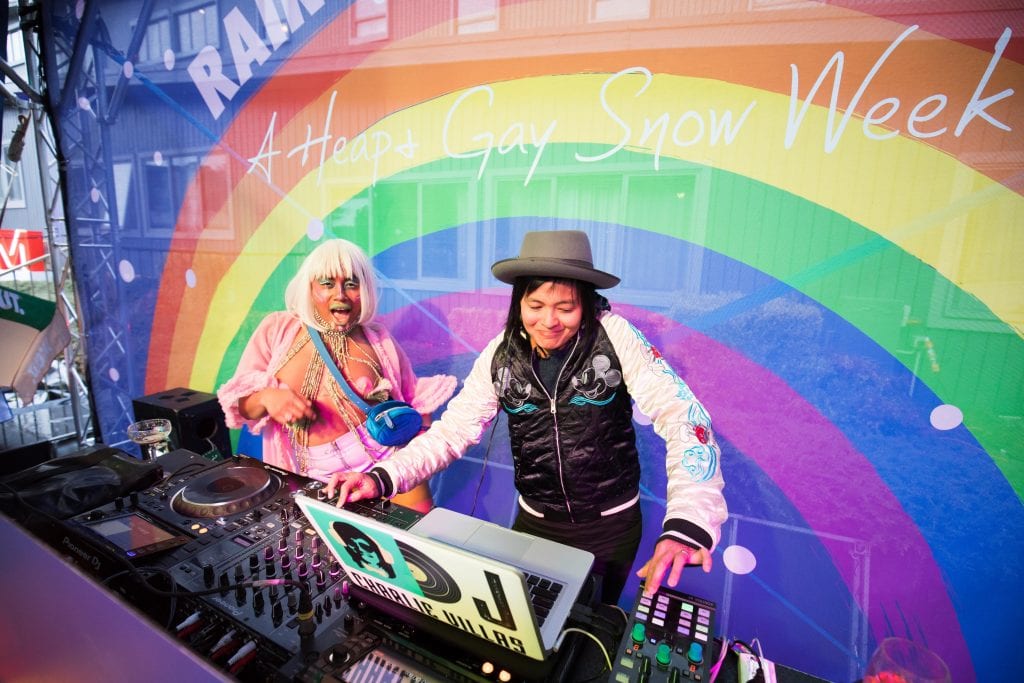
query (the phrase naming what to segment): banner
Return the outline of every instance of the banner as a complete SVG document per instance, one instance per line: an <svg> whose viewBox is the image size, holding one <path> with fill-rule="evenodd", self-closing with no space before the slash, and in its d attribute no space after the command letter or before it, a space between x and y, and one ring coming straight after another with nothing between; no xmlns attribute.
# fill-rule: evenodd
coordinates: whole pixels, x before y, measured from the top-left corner
<svg viewBox="0 0 1024 683"><path fill-rule="evenodd" d="M214 0L202 3L56 0L42 8L53 70L49 88L67 164L68 222L98 421L104 440L123 444L133 398L179 386L212 392L231 376L259 320L283 307L283 290L304 256L322 240L341 235L370 253L382 286L380 314L422 375L444 372L462 377L507 315L509 288L490 276L491 263L515 255L527 229L578 228L590 234L597 267L623 279L607 296L650 340L705 404L720 440L730 517L710 575L687 568L682 588L717 602L725 635L760 639L770 658L831 680L857 680L874 646L889 634L924 642L947 662L956 681L999 680L1002 671L1024 670L1024 655L1008 641L1024 619L1006 606L1024 602L1019 566L1024 539L1024 242L1021 238L1024 107L1024 16L1009 4L774 0L683 2L532 0L465 2ZM431 481L436 502L507 524L517 512L503 421L497 435ZM636 413L643 463L644 561L660 532L665 498L664 446L643 415Z"/></svg>

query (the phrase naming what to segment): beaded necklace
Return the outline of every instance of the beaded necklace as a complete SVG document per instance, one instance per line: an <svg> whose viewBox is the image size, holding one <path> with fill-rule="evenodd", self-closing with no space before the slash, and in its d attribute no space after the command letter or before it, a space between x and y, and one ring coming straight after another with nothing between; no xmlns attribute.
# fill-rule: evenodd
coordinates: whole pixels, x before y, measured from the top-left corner
<svg viewBox="0 0 1024 683"><path fill-rule="evenodd" d="M350 362L357 362L369 368L373 376L373 386L378 387L383 379L382 370L378 362L357 343L352 343L363 357L358 357L351 352L350 335L356 328L355 326L340 330L334 328L317 313L314 317L331 356L339 369L344 373ZM349 430L358 435L357 427L366 418L341 389L329 372L326 387L337 412ZM309 429L313 420L304 418L286 426L298 463L299 473L305 475L308 470L308 451ZM324 378L326 366L320 354L314 351L310 356L299 392L310 401L315 398ZM278 368L282 367L298 353L311 339L304 326ZM374 402L388 399L388 389L376 389L366 398Z"/></svg>

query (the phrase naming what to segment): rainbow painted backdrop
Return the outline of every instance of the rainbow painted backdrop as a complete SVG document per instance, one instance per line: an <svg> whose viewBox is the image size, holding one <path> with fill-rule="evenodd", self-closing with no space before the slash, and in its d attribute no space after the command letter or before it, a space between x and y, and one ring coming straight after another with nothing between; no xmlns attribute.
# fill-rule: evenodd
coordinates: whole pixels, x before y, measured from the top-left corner
<svg viewBox="0 0 1024 683"><path fill-rule="evenodd" d="M190 8L165 0L141 18L142 2L51 2L44 37L68 173L69 221L99 426L107 442L123 441L132 398L180 385L211 392L230 375L249 335L266 312L281 308L283 288L300 259L322 238L340 235L364 245L382 274L384 315L421 372L463 374L503 320L508 291L488 274L491 262L514 254L524 230L579 226L590 233L599 266L623 276L610 298L654 342L707 405L721 441L731 516L711 574L688 570L681 587L720 604L720 635L760 641L769 658L832 680L856 680L877 643L889 634L921 641L946 660L954 681L994 681L1024 665L1011 636L1023 626L1020 560L1024 559L1024 232L1021 190L1024 63L1022 11L980 3L746 2L308 2L256 11L256 3L227 0ZM437 502L506 523L514 513L508 447L496 437L431 482ZM637 414L642 440L646 553L659 527L665 487L659 440ZM80 70L72 57L76 43L93 45ZM151 29L139 47L131 31L148 19Z"/></svg>

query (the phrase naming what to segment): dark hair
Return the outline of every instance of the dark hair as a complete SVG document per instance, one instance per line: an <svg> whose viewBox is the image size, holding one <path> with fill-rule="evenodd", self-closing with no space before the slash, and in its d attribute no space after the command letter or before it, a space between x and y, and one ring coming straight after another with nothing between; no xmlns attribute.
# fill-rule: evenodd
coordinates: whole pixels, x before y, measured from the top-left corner
<svg viewBox="0 0 1024 683"><path fill-rule="evenodd" d="M381 564L381 569L387 573L388 577L394 579L396 574L392 565L388 563L378 543L356 526L343 521L334 521L332 525L332 530L341 539L348 554L357 565L365 570L367 566L362 557L361 549L354 545L353 541L360 540L364 541L371 545Z"/></svg>
<svg viewBox="0 0 1024 683"><path fill-rule="evenodd" d="M522 323L521 310L522 299L547 283L566 285L574 289L582 310L581 325L579 333L584 343L589 343L596 332L596 322L601 311L609 309L607 300L596 292L595 286L591 283L573 279L522 276L514 280L508 314L504 331L504 340L510 345L514 345L521 351L528 352L530 348L529 340Z"/></svg>

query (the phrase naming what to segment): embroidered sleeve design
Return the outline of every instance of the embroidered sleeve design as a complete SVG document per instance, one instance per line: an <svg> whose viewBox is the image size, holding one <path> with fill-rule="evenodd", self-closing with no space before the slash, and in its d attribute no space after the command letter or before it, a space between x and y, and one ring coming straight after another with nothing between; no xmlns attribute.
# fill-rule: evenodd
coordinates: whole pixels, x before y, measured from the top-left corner
<svg viewBox="0 0 1024 683"><path fill-rule="evenodd" d="M576 405L583 405L588 404L601 406L606 405L614 399L616 394L615 388L622 384L622 375L620 371L611 368L611 361L606 355L598 354L592 359L591 366L583 370L580 375L571 378L571 385L579 393L570 399L570 403Z"/></svg>
<svg viewBox="0 0 1024 683"><path fill-rule="evenodd" d="M652 371L669 376L676 386L676 396L683 400L695 400L695 396L692 391L688 386L664 360L660 351L648 341L643 333L637 328L630 323L629 327L643 345L649 352L651 356L648 360L648 366Z"/></svg>
<svg viewBox="0 0 1024 683"><path fill-rule="evenodd" d="M503 367L497 370L497 379L494 383L495 392L503 403L504 409L510 413L531 413L539 409L537 405L527 402L533 387L529 382L524 382L512 376L509 367Z"/></svg>
<svg viewBox="0 0 1024 683"><path fill-rule="evenodd" d="M689 420L681 429L685 431L691 430L698 443L686 449L682 455L681 462L684 469L688 471L694 481L707 481L713 477L717 469L718 451L712 439L710 417L700 404L694 403L689 408L688 414ZM684 440L689 441L689 434L683 433Z"/></svg>

